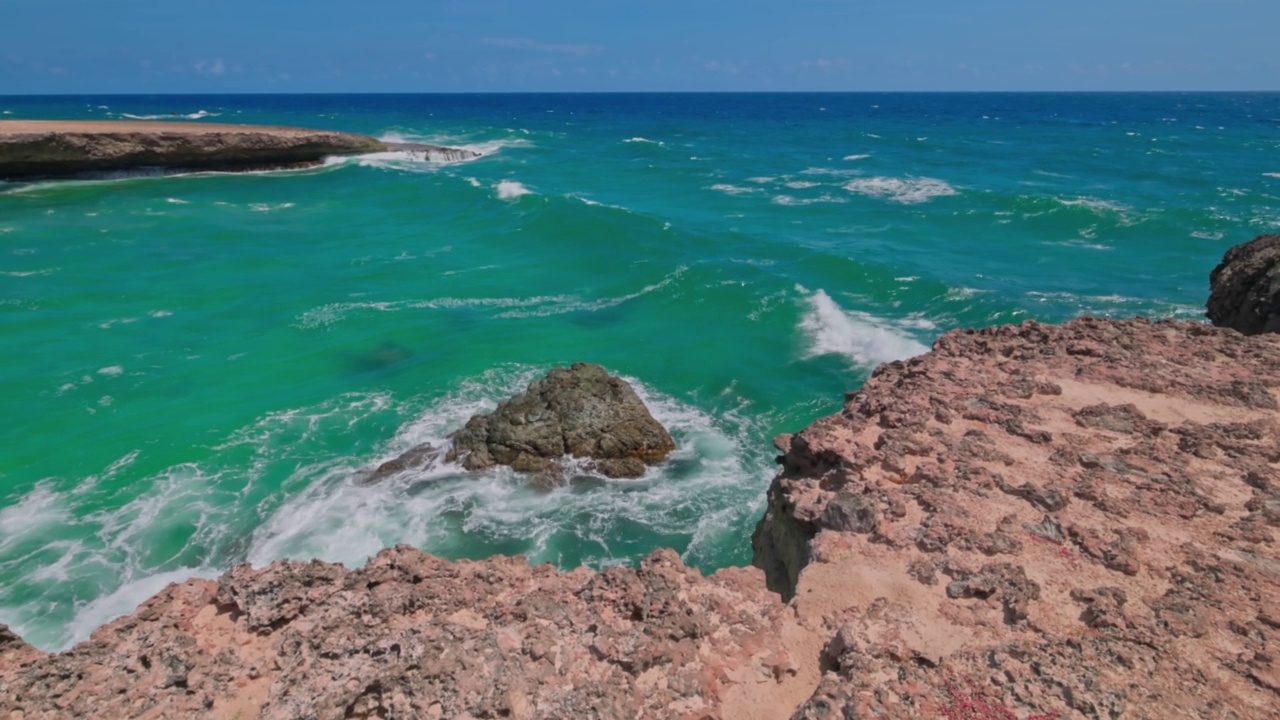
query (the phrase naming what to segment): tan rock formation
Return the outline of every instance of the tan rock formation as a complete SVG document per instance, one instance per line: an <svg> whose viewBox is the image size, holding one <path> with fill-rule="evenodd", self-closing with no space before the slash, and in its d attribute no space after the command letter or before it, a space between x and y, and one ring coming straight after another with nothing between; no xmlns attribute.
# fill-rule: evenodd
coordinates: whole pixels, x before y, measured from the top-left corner
<svg viewBox="0 0 1280 720"><path fill-rule="evenodd" d="M794 718L940 717L944 710L975 705L1068 718L1275 717L1280 706L1280 569L1274 542L1280 519L1280 336L1253 337L1192 323L1079 319L1059 327L1035 324L948 333L923 357L882 366L840 413L817 421L793 438L782 438L784 470L769 491L769 510L754 536L757 563L767 570L771 586L789 596L802 624L833 630L822 656L825 678Z"/></svg>

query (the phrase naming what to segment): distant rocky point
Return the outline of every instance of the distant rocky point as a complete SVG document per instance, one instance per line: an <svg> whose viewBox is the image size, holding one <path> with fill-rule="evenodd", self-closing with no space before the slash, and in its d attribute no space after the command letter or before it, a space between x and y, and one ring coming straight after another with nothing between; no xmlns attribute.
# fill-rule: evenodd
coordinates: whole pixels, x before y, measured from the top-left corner
<svg viewBox="0 0 1280 720"><path fill-rule="evenodd" d="M325 157L402 150L433 162L469 159L479 155L468 150L421 144L400 144L395 146L364 135L287 127L152 121L0 121L0 179L17 180L71 177L125 171L157 170L168 171L246 171L297 168L320 164Z"/></svg>
<svg viewBox="0 0 1280 720"><path fill-rule="evenodd" d="M360 482L371 483L402 471L423 466L441 457L476 472L501 464L530 475L542 485L560 485L568 472L565 461L581 461L585 469L610 478L637 478L644 474L646 466L659 463L676 447L673 439L626 382L594 364L578 363L566 368L555 368L518 395L500 404L494 412L474 415L463 428L451 436L448 451L427 445L416 446L397 458L383 464Z"/></svg>
<svg viewBox="0 0 1280 720"><path fill-rule="evenodd" d="M1207 304L1207 315L1215 325L1232 328L1249 335L1267 332L1280 332L1280 235L1262 235L1249 242L1233 247L1227 251L1221 263L1211 274L1211 294Z"/></svg>

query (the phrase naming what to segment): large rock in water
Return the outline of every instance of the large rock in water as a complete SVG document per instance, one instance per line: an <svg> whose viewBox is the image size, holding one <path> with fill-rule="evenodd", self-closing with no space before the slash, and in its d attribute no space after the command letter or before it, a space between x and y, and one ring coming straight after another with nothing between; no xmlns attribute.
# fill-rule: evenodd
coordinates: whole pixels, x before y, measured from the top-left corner
<svg viewBox="0 0 1280 720"><path fill-rule="evenodd" d="M1249 242L1235 246L1226 252L1221 262L1210 275L1211 294L1207 304L1207 315L1214 325L1232 328L1248 335L1270 332L1280 332L1280 235L1262 235Z"/></svg>
<svg viewBox="0 0 1280 720"><path fill-rule="evenodd" d="M482 470L501 463L521 472L558 476L561 471L560 463L566 456L591 460L595 470L608 478L631 478L643 475L646 465L660 463L676 446L668 431L654 419L633 389L624 381L597 365L578 363L568 368L557 368L530 385L526 391L501 404L493 413L474 416L454 437L446 459L460 462L468 470Z"/></svg>

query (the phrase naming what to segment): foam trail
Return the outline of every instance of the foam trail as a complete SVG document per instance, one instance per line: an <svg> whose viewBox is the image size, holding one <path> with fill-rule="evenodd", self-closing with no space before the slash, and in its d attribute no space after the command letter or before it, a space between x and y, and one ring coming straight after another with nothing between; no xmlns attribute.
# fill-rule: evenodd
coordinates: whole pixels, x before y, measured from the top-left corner
<svg viewBox="0 0 1280 720"><path fill-rule="evenodd" d="M808 308L801 321L801 327L809 339L808 357L835 354L846 356L860 366L873 367L885 362L904 359L926 353L928 348L903 331L893 327L883 320L866 313L845 311L820 288L805 299Z"/></svg>
<svg viewBox="0 0 1280 720"><path fill-rule="evenodd" d="M196 112L187 114L176 113L147 115L138 115L126 113L119 113L120 117L136 120L144 120L183 119L196 120L208 117L218 117L221 113L211 113L205 110L201 110Z"/></svg>

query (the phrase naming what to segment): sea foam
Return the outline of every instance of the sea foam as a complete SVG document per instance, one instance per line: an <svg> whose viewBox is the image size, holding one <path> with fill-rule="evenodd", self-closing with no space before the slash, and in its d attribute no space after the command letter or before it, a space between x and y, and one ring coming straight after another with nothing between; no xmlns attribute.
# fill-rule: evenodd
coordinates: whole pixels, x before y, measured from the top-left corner
<svg viewBox="0 0 1280 720"><path fill-rule="evenodd" d="M798 286L799 291L806 294L805 300L806 310L801 321L801 327L808 340L807 356L813 357L830 354L843 355L861 367L873 367L885 362L913 357L927 352L928 348L902 329L895 327L885 320L867 313L844 310L822 289L810 293Z"/></svg>
<svg viewBox="0 0 1280 720"><path fill-rule="evenodd" d="M944 181L926 177L907 177L903 178L883 177L856 178L845 185L845 189L856 194L883 199L903 204L917 204L926 202L938 197L953 196L959 194L956 189Z"/></svg>

